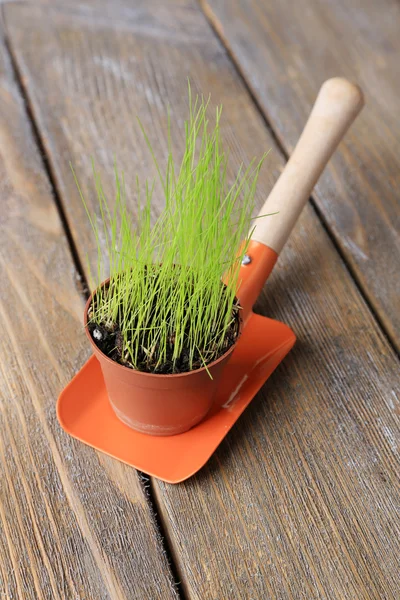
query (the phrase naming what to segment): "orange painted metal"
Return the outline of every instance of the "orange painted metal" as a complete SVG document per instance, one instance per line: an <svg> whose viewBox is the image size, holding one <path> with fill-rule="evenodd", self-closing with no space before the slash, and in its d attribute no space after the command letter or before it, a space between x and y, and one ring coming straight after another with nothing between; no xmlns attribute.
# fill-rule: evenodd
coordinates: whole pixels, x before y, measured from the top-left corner
<svg viewBox="0 0 400 600"><path fill-rule="evenodd" d="M136 431L126 425L116 416L111 407L99 362L95 357L91 357L61 394L57 406L58 419L65 430L74 437L112 456L162 480L172 483L181 482L196 473L206 462L270 375L295 343L295 335L285 324L254 314L251 308L277 259L276 253L261 243L251 241L247 253L251 262L241 267L238 295L244 310L244 325L242 333L230 359L225 366L216 391L212 408L201 422L186 432L175 435L157 437Z"/></svg>
<svg viewBox="0 0 400 600"><path fill-rule="evenodd" d="M250 241L246 255L250 262L242 266L239 277L239 285L237 295L243 308L243 314L242 318L245 323L260 292L268 278L278 258L276 252L260 242Z"/></svg>

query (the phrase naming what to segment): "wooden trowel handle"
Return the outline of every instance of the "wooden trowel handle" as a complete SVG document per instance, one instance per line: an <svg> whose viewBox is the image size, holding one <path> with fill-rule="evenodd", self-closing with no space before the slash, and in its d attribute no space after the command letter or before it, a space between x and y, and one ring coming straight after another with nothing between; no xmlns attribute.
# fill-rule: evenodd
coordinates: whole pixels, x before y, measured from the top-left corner
<svg viewBox="0 0 400 600"><path fill-rule="evenodd" d="M309 118L298 142L285 168L260 211L260 215L277 212L277 214L258 219L251 240L263 243L279 255L311 192L319 177L343 136L361 109L364 103L363 95L359 87L343 78L333 78L326 81L321 88Z"/></svg>
<svg viewBox="0 0 400 600"><path fill-rule="evenodd" d="M252 306L269 275L315 184L341 139L361 109L364 103L362 92L357 86L342 78L333 78L323 84L302 134L285 168L260 211L260 215L278 213L257 219L253 234L241 267L240 282L237 293L243 309L243 318L245 322L251 312Z"/></svg>

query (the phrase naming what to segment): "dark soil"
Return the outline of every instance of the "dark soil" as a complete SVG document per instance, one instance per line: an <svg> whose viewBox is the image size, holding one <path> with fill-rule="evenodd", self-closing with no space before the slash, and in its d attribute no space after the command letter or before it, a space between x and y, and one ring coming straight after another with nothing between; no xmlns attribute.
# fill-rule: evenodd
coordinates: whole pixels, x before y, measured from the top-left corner
<svg viewBox="0 0 400 600"><path fill-rule="evenodd" d="M117 323L107 326L103 323L98 324L89 321L88 328L94 342L101 351L107 356L116 362L130 368L134 368L131 364L125 360L122 354L122 337L120 329ZM138 370L151 373L170 374L174 374L187 372L203 367L204 363L200 354L195 350L192 369L190 369L189 360L189 349L184 349L179 358L175 363L172 362L173 350L173 335L167 351L167 359L164 364L158 366L157 369L148 364L148 358L144 351L138 358ZM227 332L223 346L218 353L214 353L208 364L213 362L226 353L229 348L236 342L239 334L240 324L240 307L238 303L233 308L234 322ZM89 307L89 319L91 309ZM202 353L204 357L204 350Z"/></svg>

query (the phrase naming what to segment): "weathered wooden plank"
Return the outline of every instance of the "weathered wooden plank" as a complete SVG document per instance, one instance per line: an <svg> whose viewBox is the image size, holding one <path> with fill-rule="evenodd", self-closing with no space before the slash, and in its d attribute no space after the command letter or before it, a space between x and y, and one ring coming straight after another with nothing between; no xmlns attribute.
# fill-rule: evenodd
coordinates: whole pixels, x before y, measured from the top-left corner
<svg viewBox="0 0 400 600"><path fill-rule="evenodd" d="M292 325L299 336L299 344L257 398L207 466L199 475L178 487L152 482L184 588L189 598L286 598L373 599L396 598L399 549L398 523L395 512L398 501L398 363L311 208L307 208L257 308ZM173 145L179 153L183 140L182 115L186 109L186 76L190 76L195 91L211 92L213 104L223 101L225 113L223 132L234 166L273 146L260 180L259 204L284 164L269 134L225 53L194 3L169 3L166 16L163 3L149 2L141 5L146 26L141 30L139 19L127 17L121 26L118 15L106 23L101 13L85 20L81 13L12 6L5 9L11 45L45 144L76 243L83 259L85 248L95 258L90 232L69 172L68 158L76 164L85 190L92 189L89 157L92 153L103 172L106 185L111 190L114 153L133 188L135 174L151 176L155 173L134 120L139 114L162 160L166 149L167 102L178 125L173 132ZM160 199L153 209L159 211Z"/></svg>
<svg viewBox="0 0 400 600"><path fill-rule="evenodd" d="M5 49L0 43L0 166L1 194L0 229L0 530L0 597L6 599L60 599L110 600L156 598L175 598L171 575L145 494L136 472L76 442L62 431L56 420L55 405L57 395L89 355L81 322L83 300L77 290L79 284L60 221Z"/></svg>
<svg viewBox="0 0 400 600"><path fill-rule="evenodd" d="M399 201L400 179L400 129L398 103L400 92L400 64L398 57L400 50L400 7L397 0L360 0L302 0L294 2L287 0L260 1L256 0L201 0L204 10L229 49L284 149L290 153L297 139L311 105L322 82L331 76L342 75L358 82L365 92L366 107L349 133L316 188L314 197L324 219L363 291L376 312L393 343L400 349L400 280L398 275L400 259L400 216Z"/></svg>

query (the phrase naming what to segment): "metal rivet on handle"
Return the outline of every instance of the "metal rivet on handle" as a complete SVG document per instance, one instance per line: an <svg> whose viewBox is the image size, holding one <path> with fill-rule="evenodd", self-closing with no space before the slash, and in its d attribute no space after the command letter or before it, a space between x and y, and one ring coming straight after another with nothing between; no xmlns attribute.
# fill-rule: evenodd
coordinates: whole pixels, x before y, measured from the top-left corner
<svg viewBox="0 0 400 600"><path fill-rule="evenodd" d="M250 264L252 261L251 257L249 255L245 254L243 257L242 262L241 264L245 266L246 265Z"/></svg>

